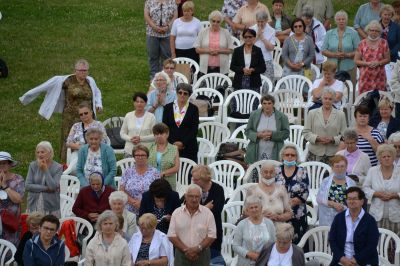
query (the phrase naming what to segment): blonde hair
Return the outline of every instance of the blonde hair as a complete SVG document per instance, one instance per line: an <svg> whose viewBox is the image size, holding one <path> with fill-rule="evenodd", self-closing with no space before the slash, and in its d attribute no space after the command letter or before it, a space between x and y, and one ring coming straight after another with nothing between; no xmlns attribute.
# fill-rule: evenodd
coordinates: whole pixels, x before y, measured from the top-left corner
<svg viewBox="0 0 400 266"><path fill-rule="evenodd" d="M294 235L294 229L292 225L288 223L280 223L276 224L276 238L277 240L290 241L293 239Z"/></svg>
<svg viewBox="0 0 400 266"><path fill-rule="evenodd" d="M335 73L337 69L337 64L335 62L331 61L327 60L329 61L324 62L322 66L322 70L325 71L331 72Z"/></svg>
<svg viewBox="0 0 400 266"><path fill-rule="evenodd" d="M394 16L395 12L395 11L392 5L388 4L385 4L381 7L379 15L381 16L383 12L388 11L386 12L391 12L392 17Z"/></svg>
<svg viewBox="0 0 400 266"><path fill-rule="evenodd" d="M204 165L197 165L192 168L192 174L196 172L199 172L200 176L200 179L203 181L210 181L211 179L212 174L211 170L208 166Z"/></svg>
<svg viewBox="0 0 400 266"><path fill-rule="evenodd" d="M333 156L329 159L330 166L331 165L333 168L333 165L342 161L344 161L347 167L348 162L345 156L341 155L335 155Z"/></svg>
<svg viewBox="0 0 400 266"><path fill-rule="evenodd" d="M155 229L157 225L157 219L155 215L151 213L145 213L140 217L138 221L138 225L147 229Z"/></svg>
<svg viewBox="0 0 400 266"><path fill-rule="evenodd" d="M395 108L394 107L393 103L388 97L384 96L379 100L378 107L379 108L383 107L383 108L387 107L391 109Z"/></svg>
<svg viewBox="0 0 400 266"><path fill-rule="evenodd" d="M190 10L194 11L194 3L191 1L185 1L187 2L183 3L182 8L182 10Z"/></svg>
<svg viewBox="0 0 400 266"><path fill-rule="evenodd" d="M39 225L41 220L44 216L42 213L38 212L32 212L32 214L31 212L26 220L26 223L29 225L34 225L32 224Z"/></svg>
<svg viewBox="0 0 400 266"><path fill-rule="evenodd" d="M392 144L383 144L377 147L376 155L379 161L383 153L387 152L390 153L394 160L395 157L396 159L396 150Z"/></svg>

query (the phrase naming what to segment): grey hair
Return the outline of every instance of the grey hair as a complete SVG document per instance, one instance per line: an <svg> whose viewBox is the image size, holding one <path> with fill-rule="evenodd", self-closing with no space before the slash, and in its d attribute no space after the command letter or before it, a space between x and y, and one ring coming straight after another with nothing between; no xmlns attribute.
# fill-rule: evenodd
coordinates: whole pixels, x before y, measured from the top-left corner
<svg viewBox="0 0 400 266"><path fill-rule="evenodd" d="M269 19L269 17L265 10L261 10L257 12L256 15L256 20L261 20L268 21Z"/></svg>
<svg viewBox="0 0 400 266"><path fill-rule="evenodd" d="M284 154L285 150L290 148L291 149L295 150L296 154L296 162L298 163L300 159L299 157L299 153L296 145L295 145L291 143L288 143L284 145L280 151L279 155L281 162L283 158L283 152Z"/></svg>
<svg viewBox="0 0 400 266"><path fill-rule="evenodd" d="M211 12L208 17L208 20L211 22L212 19L218 17L220 21L220 25L221 24L223 19L223 15L220 11L216 10L215 10Z"/></svg>
<svg viewBox="0 0 400 266"><path fill-rule="evenodd" d="M294 234L294 229L292 225L288 223L278 223L275 225L276 229L276 239L278 240L289 241L293 240Z"/></svg>
<svg viewBox="0 0 400 266"><path fill-rule="evenodd" d="M344 130L343 134L343 138L344 140L348 139L358 141L358 134L356 130L354 129L348 128Z"/></svg>
<svg viewBox="0 0 400 266"><path fill-rule="evenodd" d="M54 151L52 146L50 142L48 141L42 141L38 143L36 147L36 151L40 148L42 148L49 152L50 154L50 159L53 159L54 155Z"/></svg>
<svg viewBox="0 0 400 266"><path fill-rule="evenodd" d="M263 163L260 169L262 171L263 171L267 168L272 167L275 169L275 165L272 161L268 161L264 163Z"/></svg>
<svg viewBox="0 0 400 266"><path fill-rule="evenodd" d="M337 12L336 13L334 17L335 21L340 17L345 17L346 23L348 20L348 16L347 12L344 11L344 10L340 10Z"/></svg>
<svg viewBox="0 0 400 266"><path fill-rule="evenodd" d="M263 203L261 197L255 194L254 195L250 195L245 198L244 204L244 208L245 210L250 206L248 205L256 204L260 206L262 208Z"/></svg>
<svg viewBox="0 0 400 266"><path fill-rule="evenodd" d="M94 127L87 129L85 136L86 137L87 137L92 134L96 134L95 133L99 134L100 138L103 138L103 131L101 129Z"/></svg>
<svg viewBox="0 0 400 266"><path fill-rule="evenodd" d="M301 17L312 18L314 15L314 8L310 5L306 5L302 7Z"/></svg>
<svg viewBox="0 0 400 266"><path fill-rule="evenodd" d="M385 4L381 7L379 15L381 16L383 12L387 11L390 12L391 12L392 16L393 17L395 13L395 11L392 5L388 4Z"/></svg>
<svg viewBox="0 0 400 266"><path fill-rule="evenodd" d="M90 174L88 180L89 178L89 184L93 179L98 178L103 184L103 177L101 173L97 172L94 172Z"/></svg>
<svg viewBox="0 0 400 266"><path fill-rule="evenodd" d="M376 156L380 162L380 159L383 153L386 152L390 153L394 160L395 157L396 159L396 154L397 154L396 150L392 144L381 144L383 145L379 145L376 152Z"/></svg>
<svg viewBox="0 0 400 266"><path fill-rule="evenodd" d="M77 69L79 65L83 65L89 69L89 64L87 60L83 59L80 59L76 61L75 66L74 64L75 69Z"/></svg>
<svg viewBox="0 0 400 266"><path fill-rule="evenodd" d="M371 27L375 27L379 29L381 34L383 30L381 25L378 20L372 20L372 22L371 20L365 28L365 32L368 32L369 31Z"/></svg>
<svg viewBox="0 0 400 266"><path fill-rule="evenodd" d="M125 206L128 200L128 197L126 193L121 191L113 191L109 196L109 204L110 204L114 201L122 201Z"/></svg>
<svg viewBox="0 0 400 266"><path fill-rule="evenodd" d="M185 194L187 193L191 190L199 190L197 191L201 194L200 195L202 194L202 190L200 186L196 184L190 184L187 188Z"/></svg>
<svg viewBox="0 0 400 266"><path fill-rule="evenodd" d="M336 93L333 89L329 87L325 87L322 92L321 97L322 97L327 94L331 94L335 99Z"/></svg>
<svg viewBox="0 0 400 266"><path fill-rule="evenodd" d="M157 72L154 76L154 82L155 80L158 76L160 76L166 80L167 86L170 85L171 81L171 80L167 74L163 71L159 72Z"/></svg>
<svg viewBox="0 0 400 266"><path fill-rule="evenodd" d="M107 210L105 211L99 215L95 226L96 231L101 232L101 227L102 223L106 220L111 219L114 224L116 225L115 230L117 232L119 228L119 223L117 215L112 211L111 210Z"/></svg>
<svg viewBox="0 0 400 266"><path fill-rule="evenodd" d="M388 143L393 144L395 142L399 142L400 140L400 131L394 133L392 133L389 138L388 141Z"/></svg>

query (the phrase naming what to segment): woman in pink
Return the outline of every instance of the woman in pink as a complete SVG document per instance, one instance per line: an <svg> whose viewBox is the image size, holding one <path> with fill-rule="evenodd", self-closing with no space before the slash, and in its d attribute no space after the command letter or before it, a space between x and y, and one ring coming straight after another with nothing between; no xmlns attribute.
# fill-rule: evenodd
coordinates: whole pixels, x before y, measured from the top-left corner
<svg viewBox="0 0 400 266"><path fill-rule="evenodd" d="M359 90L359 94L367 91L376 90L386 90L386 80L385 65L390 62L390 50L387 41L381 38L382 27L378 21L373 20L366 26L367 38L362 40L359 44L358 48L355 53L354 61L360 70L360 75L358 83Z"/></svg>

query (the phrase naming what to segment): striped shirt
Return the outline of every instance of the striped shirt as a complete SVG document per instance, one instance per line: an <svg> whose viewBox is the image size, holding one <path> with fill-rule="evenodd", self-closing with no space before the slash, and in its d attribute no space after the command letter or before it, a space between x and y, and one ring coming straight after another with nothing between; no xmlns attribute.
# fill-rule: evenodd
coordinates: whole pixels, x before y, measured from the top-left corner
<svg viewBox="0 0 400 266"><path fill-rule="evenodd" d="M376 166L378 164L378 160L376 156L375 152L372 147L370 143L364 138L359 135L358 138L357 147L362 151L368 155L372 166ZM384 143L384 139L377 129L373 128L371 132L372 137L380 144Z"/></svg>

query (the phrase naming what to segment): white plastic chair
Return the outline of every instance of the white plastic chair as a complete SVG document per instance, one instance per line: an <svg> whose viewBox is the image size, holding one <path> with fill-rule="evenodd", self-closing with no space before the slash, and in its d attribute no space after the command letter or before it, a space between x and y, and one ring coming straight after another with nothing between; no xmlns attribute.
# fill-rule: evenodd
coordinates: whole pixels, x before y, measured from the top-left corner
<svg viewBox="0 0 400 266"><path fill-rule="evenodd" d="M304 126L300 125L290 125L289 140L290 141L296 144L296 146L302 150L304 150L305 146L304 141L304 137L302 133Z"/></svg>
<svg viewBox="0 0 400 266"><path fill-rule="evenodd" d="M212 88L197 88L197 89L193 91L192 96L191 94L190 99L196 99L199 95L203 95L213 99L212 101L212 105L215 111L215 109L217 109L215 114L213 115L215 116L207 117L199 117L199 121L202 122L222 122L222 104L224 100L224 96L218 91Z"/></svg>
<svg viewBox="0 0 400 266"><path fill-rule="evenodd" d="M299 166L303 167L307 173L308 174L309 182L309 194L308 201L312 202L313 206L317 206L318 204L316 198L319 189L323 179L327 176L332 172L332 170L330 166L324 163L316 161L311 161L309 162L305 162L300 164Z"/></svg>
<svg viewBox="0 0 400 266"><path fill-rule="evenodd" d="M74 204L75 200L73 198L63 194L60 194L60 206L61 218L69 217L73 216L72 208Z"/></svg>
<svg viewBox="0 0 400 266"><path fill-rule="evenodd" d="M70 251L66 245L65 246L65 251L64 249L65 254L64 257L64 261L67 262L70 258Z"/></svg>
<svg viewBox="0 0 400 266"><path fill-rule="evenodd" d="M387 229L382 228L378 228L379 232L380 235L377 249L378 251L379 256L382 257L388 261L389 261L389 251L393 244L394 246L395 244L395 259L394 264L388 264L391 266L396 266L400 265L400 239L398 235L391 231Z"/></svg>
<svg viewBox="0 0 400 266"><path fill-rule="evenodd" d="M354 100L354 105L356 106L360 103L361 99L365 97L369 92L369 91L358 94L358 82L356 85L356 98ZM379 91L380 97L385 96L391 100L392 101L394 100L391 92L383 91Z"/></svg>
<svg viewBox="0 0 400 266"><path fill-rule="evenodd" d="M201 21L200 24L201 24L201 28L204 29L209 28L211 25L209 21Z"/></svg>
<svg viewBox="0 0 400 266"><path fill-rule="evenodd" d="M243 139L247 140L248 139L245 133L245 130L247 126L247 124L243 124L245 125L242 125L236 128L232 133L230 137L230 139L237 139L239 134L241 134Z"/></svg>
<svg viewBox="0 0 400 266"><path fill-rule="evenodd" d="M115 176L114 178L114 182L115 180L117 190L120 190L120 188L122 177L120 176Z"/></svg>
<svg viewBox="0 0 400 266"><path fill-rule="evenodd" d="M223 257L225 261L227 266L232 265L232 264L234 257L234 253L232 247L233 242L233 238L236 227L235 225L227 223L222 223L223 235L222 243L221 248L221 254Z"/></svg>
<svg viewBox="0 0 400 266"><path fill-rule="evenodd" d="M306 262L306 264L310 261L317 260L319 264L320 265L325 266L329 266L332 260L332 256L328 254L320 252L308 252L304 254Z"/></svg>
<svg viewBox="0 0 400 266"><path fill-rule="evenodd" d="M273 62L277 63L278 65L280 64L280 60L282 52L282 48L280 46L276 45L274 48L273 53ZM277 41L277 38L276 39Z"/></svg>
<svg viewBox="0 0 400 266"><path fill-rule="evenodd" d="M274 85L273 85L271 80L266 76L262 74L261 75L261 81L262 83L260 89L260 94L262 95L274 93L273 92L275 88Z"/></svg>
<svg viewBox="0 0 400 266"><path fill-rule="evenodd" d="M328 239L330 228L329 226L319 226L308 230L303 236L297 246L303 249L308 239L309 249L315 252L321 252L327 254L332 254L331 251L329 243L329 239Z"/></svg>
<svg viewBox="0 0 400 266"><path fill-rule="evenodd" d="M209 88L216 89L217 86L224 86L228 88L232 88L232 83L231 79L227 76L223 74L217 73L208 73L210 74L206 74L199 78L193 86L193 91L197 90L199 88Z"/></svg>
<svg viewBox="0 0 400 266"><path fill-rule="evenodd" d="M107 129L108 128L121 127L124 119L124 117L111 117L102 122L103 126ZM113 149L115 154L122 154L124 153L124 149Z"/></svg>
<svg viewBox="0 0 400 266"><path fill-rule="evenodd" d="M275 81L280 79L283 75L283 69L281 65L275 62L273 62L274 71L274 75Z"/></svg>
<svg viewBox="0 0 400 266"><path fill-rule="evenodd" d="M193 167L197 165L195 162L189 159L185 158L180 158L180 165L179 170L177 174L176 190L181 198L184 194L185 194L186 190L190 183L189 176L191 176L191 172Z"/></svg>
<svg viewBox="0 0 400 266"><path fill-rule="evenodd" d="M247 149L247 147L250 141L246 139L236 138L232 138L225 140L226 141L220 143L216 148L216 152L217 154L219 150L222 143L237 143L239 149Z"/></svg>
<svg viewBox="0 0 400 266"><path fill-rule="evenodd" d="M235 48L241 45L241 41L237 38L233 36L231 36L232 40L233 40L233 44Z"/></svg>
<svg viewBox="0 0 400 266"><path fill-rule="evenodd" d="M219 143L229 139L230 135L230 131L224 124L217 122L203 122L205 123L200 123L198 129L201 134L202 138L204 138L210 141L214 146L214 147L218 145Z"/></svg>
<svg viewBox="0 0 400 266"><path fill-rule="evenodd" d="M314 228L312 227L318 226L318 215L317 210L310 206L311 205L306 204L307 212L307 220L309 227L310 228Z"/></svg>
<svg viewBox="0 0 400 266"><path fill-rule="evenodd" d="M311 69L314 71L315 75L315 79L319 79L321 76L321 72L320 68L316 65L315 64L311 64ZM311 90L311 87L310 88Z"/></svg>
<svg viewBox="0 0 400 266"><path fill-rule="evenodd" d="M228 201L224 206L222 212L222 221L231 224L236 224L236 223L241 216L242 212L243 214L244 205L244 201Z"/></svg>
<svg viewBox="0 0 400 266"><path fill-rule="evenodd" d="M185 83L189 83L187 77L183 74L179 72L174 71L176 72L173 73L174 77L178 77L179 78Z"/></svg>
<svg viewBox="0 0 400 266"><path fill-rule="evenodd" d="M287 89L280 89L275 91L273 94L277 100L275 104L276 109L284 113L288 116L289 122L291 124L296 124L300 125L302 121L302 113L304 105L303 98L302 94L296 91Z"/></svg>
<svg viewBox="0 0 400 266"><path fill-rule="evenodd" d="M240 184L244 184L250 182L253 176L253 171L256 171L258 175L259 175L261 168L261 166L265 163L272 163L277 167L281 165L281 162L273 160L260 160L252 164L248 167L244 176L242 180L238 179L237 183Z"/></svg>
<svg viewBox="0 0 400 266"><path fill-rule="evenodd" d="M244 201L247 195L247 190L255 185L258 185L258 183L245 183L247 184L239 185L237 186L232 193L232 195L230 199L229 198L228 203L230 202L237 201Z"/></svg>
<svg viewBox="0 0 400 266"><path fill-rule="evenodd" d="M0 265L13 265L14 260L14 256L16 252L16 247L10 242L6 240L2 239L0 239ZM10 256L11 254L11 258L7 261L4 261Z"/></svg>
<svg viewBox="0 0 400 266"><path fill-rule="evenodd" d="M75 176L70 175L66 175L62 174L60 180L60 194L62 194L70 197L75 200L79 192L80 188L80 183L79 179Z"/></svg>
<svg viewBox="0 0 400 266"><path fill-rule="evenodd" d="M208 140L204 138L197 137L198 147L198 160L199 164L206 165L214 161L216 153L214 145Z"/></svg>
<svg viewBox="0 0 400 266"><path fill-rule="evenodd" d="M74 220L75 222L76 231L76 235L80 234L84 234L86 235L84 239L82 241L82 257L85 257L85 253L88 242L88 241L91 237L93 234L93 230L94 230L91 224L86 220L82 218L78 217L68 217L60 219L60 224L67 220Z"/></svg>
<svg viewBox="0 0 400 266"><path fill-rule="evenodd" d="M116 167L121 169L121 175L122 177L125 173L126 169L133 167L134 167L135 163L135 159L133 158L125 158L116 162Z"/></svg>
<svg viewBox="0 0 400 266"><path fill-rule="evenodd" d="M308 87L308 89L312 89L312 82L307 78L303 76L299 75L290 75L283 77L277 81L275 90L279 90L286 89L298 92L302 95L304 90Z"/></svg>
<svg viewBox="0 0 400 266"><path fill-rule="evenodd" d="M244 176L245 172L243 166L238 163L234 161L228 160L221 160L208 164L212 171L212 179L220 182L224 184L224 190L225 198L230 198L235 186L235 179L239 179L239 178Z"/></svg>
<svg viewBox="0 0 400 266"><path fill-rule="evenodd" d="M178 64L189 64L190 68L193 70L194 67L194 71L192 74L192 84L195 84L197 79L197 76L199 72L200 67L199 66L197 62L189 58L183 57L179 57L172 59Z"/></svg>

